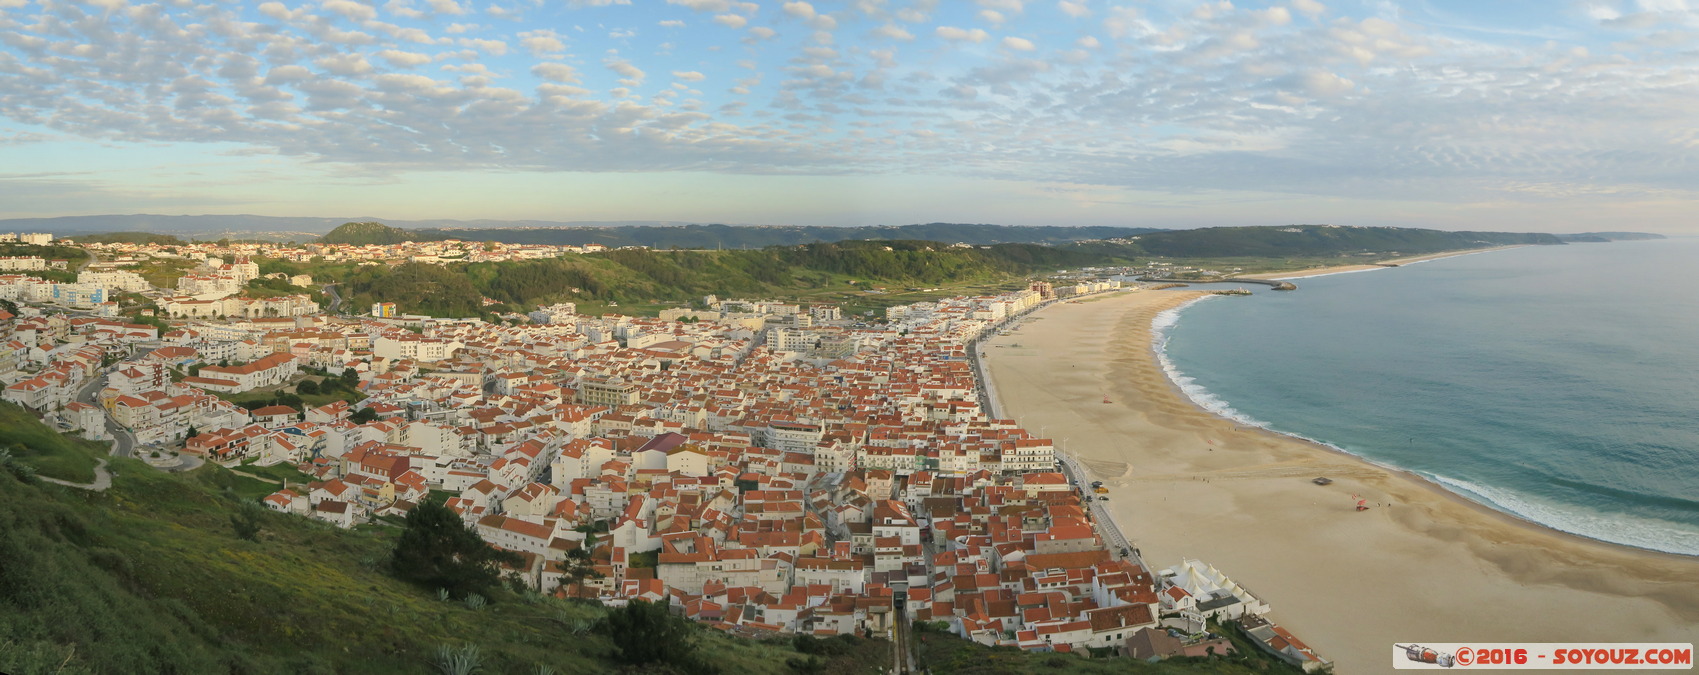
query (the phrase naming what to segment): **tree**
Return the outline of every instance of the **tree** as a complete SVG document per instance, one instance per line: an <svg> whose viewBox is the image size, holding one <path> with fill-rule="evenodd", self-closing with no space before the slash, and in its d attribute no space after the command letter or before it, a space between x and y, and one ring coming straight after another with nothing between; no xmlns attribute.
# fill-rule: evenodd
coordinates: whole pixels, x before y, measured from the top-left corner
<svg viewBox="0 0 1699 675"><path fill-rule="evenodd" d="M618 659L625 664L637 666L669 666L689 673L713 673L715 669L695 654L696 645L691 639L691 627L685 619L671 615L666 603L652 603L642 600L634 600L622 608L610 611L603 620L602 629L611 639L618 651Z"/></svg>
<svg viewBox="0 0 1699 675"><path fill-rule="evenodd" d="M296 388L296 393L306 395L318 394L320 390L316 381L311 379L306 379L299 383Z"/></svg>
<svg viewBox="0 0 1699 675"><path fill-rule="evenodd" d="M407 515L404 530L397 542L390 559L390 570L397 578L431 589L444 589L453 597L460 598L497 586L500 580L500 563L521 564L524 558L516 554L491 547L461 521L460 516L440 502L428 501L417 506Z"/></svg>
<svg viewBox="0 0 1699 675"><path fill-rule="evenodd" d="M261 527L259 517L259 506L252 504L245 504L230 516L232 526L237 537L244 540L257 542Z"/></svg>
<svg viewBox="0 0 1699 675"><path fill-rule="evenodd" d="M560 565L562 571L560 585L563 589L578 586L576 597L582 594L584 581L604 577L596 569L591 553L595 545L595 533L588 533L586 539L576 548L568 552Z"/></svg>
<svg viewBox="0 0 1699 675"><path fill-rule="evenodd" d="M356 411L350 416L350 422L357 424L365 424L374 421L378 419L378 415L370 406Z"/></svg>

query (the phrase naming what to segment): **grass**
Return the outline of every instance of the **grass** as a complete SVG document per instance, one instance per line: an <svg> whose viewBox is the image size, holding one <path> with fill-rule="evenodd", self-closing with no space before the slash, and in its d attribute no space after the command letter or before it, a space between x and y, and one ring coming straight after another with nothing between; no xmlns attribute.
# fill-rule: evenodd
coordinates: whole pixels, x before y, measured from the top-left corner
<svg viewBox="0 0 1699 675"><path fill-rule="evenodd" d="M157 287L169 289L175 287L177 279L185 275L187 271L197 267L200 263L195 260L171 258L153 258L138 265L130 270L141 276L151 284Z"/></svg>
<svg viewBox="0 0 1699 675"><path fill-rule="evenodd" d="M81 483L94 481L94 469L110 449L109 445L60 434L40 422L32 411L9 402L0 402L0 443L0 447L8 447L15 456L38 471L41 475Z"/></svg>
<svg viewBox="0 0 1699 675"><path fill-rule="evenodd" d="M529 673L545 667L562 674L618 671L607 638L581 630L599 619L601 607L495 589L482 609L437 601L434 592L399 582L386 574L383 566L399 530L377 527L343 531L305 517L261 512L259 541L237 539L229 521L253 481L211 464L183 476L159 472L136 460L114 458L114 488L98 494L28 480L0 465L0 673L27 673L410 673L433 671L438 646L478 644L488 673ZM782 674L800 655L783 642L752 642L702 628L693 635L707 659L727 673ZM860 653L831 660L823 672L869 672L858 664L889 650L869 640ZM54 433L30 419L6 418L6 429L34 437Z"/></svg>
<svg viewBox="0 0 1699 675"><path fill-rule="evenodd" d="M30 480L23 471L0 462L0 672L16 674L173 673L432 673L439 646L477 645L487 673L530 673L546 668L558 673L621 672L607 638L587 629L602 615L601 607L493 588L484 608L437 601L434 591L403 583L385 574L385 562L400 530L386 526L343 531L309 518L263 510L257 542L236 538L229 517L245 505L256 482L211 464L184 475L162 473L134 459L112 458L114 486L99 494ZM1282 672L1263 657L1212 661L1176 660L1158 664L990 649L942 634L916 633L925 663L939 673ZM749 641L701 627L690 634L706 660L726 674L781 675L808 661L788 640ZM823 674L874 673L888 663L889 642L854 639L852 649L817 663ZM38 438L54 433L14 407L3 417L9 438ZM60 443L53 452L78 452Z"/></svg>
<svg viewBox="0 0 1699 675"><path fill-rule="evenodd" d="M940 675L1024 675L1028 673L1058 673L1077 674L1148 673L1156 675L1172 673L1217 673L1227 675L1250 673L1297 673L1302 672L1260 651L1217 658L1177 657L1154 663L1123 658L1094 658L1078 653L1048 653L1026 652L1013 647L989 647L941 633L917 630L913 634L920 666Z"/></svg>

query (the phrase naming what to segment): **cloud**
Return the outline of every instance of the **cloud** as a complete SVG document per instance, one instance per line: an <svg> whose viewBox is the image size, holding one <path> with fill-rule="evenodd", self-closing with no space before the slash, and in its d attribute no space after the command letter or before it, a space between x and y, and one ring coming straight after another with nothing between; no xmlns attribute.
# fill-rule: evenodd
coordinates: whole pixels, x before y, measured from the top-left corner
<svg viewBox="0 0 1699 675"><path fill-rule="evenodd" d="M776 35L776 31L772 28L761 26L749 28L748 32L751 40L760 41L770 39Z"/></svg>
<svg viewBox="0 0 1699 675"><path fill-rule="evenodd" d="M627 61L618 59L612 59L604 62L606 67L623 78L622 82L629 82L628 86L638 86L645 78L645 72Z"/></svg>
<svg viewBox="0 0 1699 675"><path fill-rule="evenodd" d="M754 3L729 0L667 0L668 4L683 6L699 12L727 12L736 10L751 13L759 9Z"/></svg>
<svg viewBox="0 0 1699 675"><path fill-rule="evenodd" d="M1619 2L1608 29L1589 22L1570 38L1550 42L1430 25L1400 15L1303 1L1192 13L1197 4L1040 2L1029 21L1022 2L958 3L864 0L829 5L852 32L796 32L793 40L754 44L783 22L821 24L823 3L774 3L765 15L747 2L679 0L668 10L738 18L737 33L709 31L631 51L608 34L650 21L678 29L684 22L596 1L596 21L452 23L425 14L426 0L297 2L243 6L165 2L147 11L104 12L91 3L63 3L0 28L0 143L84 141L144 141L152 147L213 147L365 172L502 169L938 175L1184 194L1205 190L1446 202L1620 198L1623 194L1663 194L1691 203L1699 177L1690 156L1699 145L1691 120L1699 99L1678 49L1691 42L1666 9ZM943 13L948 23L976 22L994 12L1025 35L908 21ZM997 45L936 55L937 43ZM1043 24L1089 10L1093 23ZM672 76L645 90L646 70ZM705 72L728 80L702 93ZM523 2L512 7L563 7L561 2Z"/></svg>
<svg viewBox="0 0 1699 675"><path fill-rule="evenodd" d="M1302 78L1302 84L1305 91L1314 96L1334 96L1349 91L1356 87L1355 83L1334 73L1321 71L1312 71L1305 74Z"/></svg>
<svg viewBox="0 0 1699 675"><path fill-rule="evenodd" d="M537 58L542 58L565 51L566 45L554 30L542 29L544 30L528 31L519 33L520 45Z"/></svg>
<svg viewBox="0 0 1699 675"><path fill-rule="evenodd" d="M885 24L872 31L874 35L892 40L907 41L913 40L915 37L912 33L894 24Z"/></svg>
<svg viewBox="0 0 1699 675"><path fill-rule="evenodd" d="M1007 48L1018 51L1033 51L1036 47L1032 41L1023 38L1010 36L1003 38L1002 45Z"/></svg>
<svg viewBox="0 0 1699 675"><path fill-rule="evenodd" d="M334 12L354 21L362 21L371 20L376 17L376 11L373 7L350 0L326 0L320 5L327 10Z"/></svg>
<svg viewBox="0 0 1699 675"><path fill-rule="evenodd" d="M558 83L578 83L582 80L576 69L568 65L560 63L543 63L532 67L531 72L539 78Z"/></svg>
<svg viewBox="0 0 1699 675"><path fill-rule="evenodd" d="M428 4L435 13L450 15L461 15L467 13L465 9L458 4L455 0L426 0Z"/></svg>
<svg viewBox="0 0 1699 675"><path fill-rule="evenodd" d="M733 29L740 29L747 25L748 21L745 17L734 14L720 14L713 17L714 22Z"/></svg>
<svg viewBox="0 0 1699 675"><path fill-rule="evenodd" d="M940 26L935 29L935 34L942 39L950 41L965 41L977 43L983 42L989 35L982 29L965 29L947 26Z"/></svg>
<svg viewBox="0 0 1699 675"><path fill-rule="evenodd" d="M432 62L432 57L425 54L389 49L378 52L377 56L395 67L402 68L410 68Z"/></svg>
<svg viewBox="0 0 1699 675"><path fill-rule="evenodd" d="M508 51L508 46L505 41L487 39L465 38L461 38L456 42L463 46L474 48L492 55L499 56L505 55Z"/></svg>
<svg viewBox="0 0 1699 675"><path fill-rule="evenodd" d="M361 75L372 72L373 68L366 59L358 54L338 54L330 56L322 57L314 61L315 65L324 70L333 74L342 76Z"/></svg>

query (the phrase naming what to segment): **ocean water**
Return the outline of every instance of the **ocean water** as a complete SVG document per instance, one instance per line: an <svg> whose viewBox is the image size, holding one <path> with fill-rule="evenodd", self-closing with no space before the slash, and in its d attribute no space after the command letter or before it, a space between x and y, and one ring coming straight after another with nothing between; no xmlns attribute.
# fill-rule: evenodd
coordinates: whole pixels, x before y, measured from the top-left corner
<svg viewBox="0 0 1699 675"><path fill-rule="evenodd" d="M1547 526L1587 537L1660 551L1699 555L1699 239L1530 247L1446 258L1396 268L1298 279L1296 292L1260 291L1250 297L1209 297L1158 317L1158 351L1171 378L1199 405L1229 418L1331 445L1379 464L1413 471L1475 501Z"/></svg>

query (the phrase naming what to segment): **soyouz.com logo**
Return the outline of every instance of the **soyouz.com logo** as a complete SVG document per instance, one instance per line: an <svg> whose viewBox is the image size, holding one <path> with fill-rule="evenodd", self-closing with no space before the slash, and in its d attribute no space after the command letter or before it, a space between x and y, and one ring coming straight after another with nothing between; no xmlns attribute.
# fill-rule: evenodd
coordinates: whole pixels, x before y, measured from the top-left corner
<svg viewBox="0 0 1699 675"><path fill-rule="evenodd" d="M1395 643L1392 654L1394 669L1566 669L1585 670L1628 669L1691 670L1693 666L1693 644L1672 643Z"/></svg>

